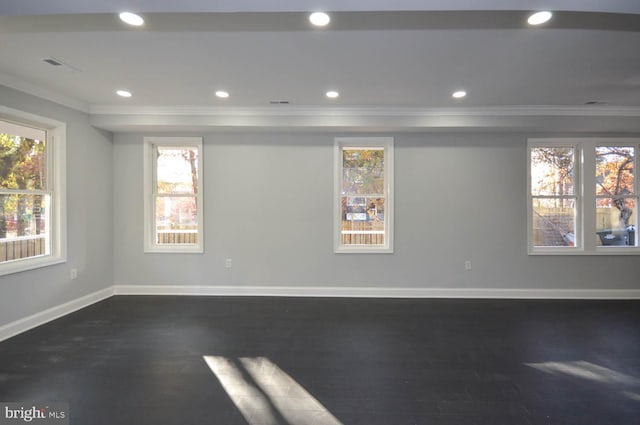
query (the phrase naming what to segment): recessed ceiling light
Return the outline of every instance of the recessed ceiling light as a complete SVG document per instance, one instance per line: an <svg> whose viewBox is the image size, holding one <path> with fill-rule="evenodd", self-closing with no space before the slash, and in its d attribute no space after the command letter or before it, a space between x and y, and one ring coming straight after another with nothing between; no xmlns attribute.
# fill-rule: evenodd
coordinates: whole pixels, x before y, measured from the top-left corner
<svg viewBox="0 0 640 425"><path fill-rule="evenodd" d="M128 91L124 90L118 90L117 89L116 94L122 97L126 97L127 98L132 97L132 93Z"/></svg>
<svg viewBox="0 0 640 425"><path fill-rule="evenodd" d="M309 15L309 21L315 26L323 27L324 26L328 25L330 21L330 17L327 13L321 12L315 12Z"/></svg>
<svg viewBox="0 0 640 425"><path fill-rule="evenodd" d="M326 93L326 97L333 99L338 98L339 96L339 92L332 90L327 92Z"/></svg>
<svg viewBox="0 0 640 425"><path fill-rule="evenodd" d="M215 95L219 98L228 98L230 96L228 92L221 90L217 91L216 90Z"/></svg>
<svg viewBox="0 0 640 425"><path fill-rule="evenodd" d="M541 11L531 15L528 19L528 23L531 25L539 25L543 24L547 22L551 19L552 15L552 13L548 11Z"/></svg>
<svg viewBox="0 0 640 425"><path fill-rule="evenodd" d="M459 90L461 91L457 91L452 94L452 97L457 98L463 98L467 95L466 91Z"/></svg>
<svg viewBox="0 0 640 425"><path fill-rule="evenodd" d="M131 12L123 12L119 14L119 18L124 22L130 25L135 26L140 26L144 24L144 20L141 16Z"/></svg>

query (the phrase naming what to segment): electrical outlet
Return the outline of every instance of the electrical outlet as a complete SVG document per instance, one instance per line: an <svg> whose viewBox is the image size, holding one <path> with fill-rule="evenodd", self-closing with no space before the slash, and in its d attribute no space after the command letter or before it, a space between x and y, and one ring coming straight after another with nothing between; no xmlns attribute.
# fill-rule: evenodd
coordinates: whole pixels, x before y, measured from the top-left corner
<svg viewBox="0 0 640 425"><path fill-rule="evenodd" d="M472 264L470 260L466 260L464 263L464 268L467 272L468 271L472 269Z"/></svg>
<svg viewBox="0 0 640 425"><path fill-rule="evenodd" d="M232 268L232 260L231 258L227 258L225 261L225 268Z"/></svg>
<svg viewBox="0 0 640 425"><path fill-rule="evenodd" d="M78 277L78 270L76 268L72 268L71 270L70 268L70 279L73 280L77 279Z"/></svg>

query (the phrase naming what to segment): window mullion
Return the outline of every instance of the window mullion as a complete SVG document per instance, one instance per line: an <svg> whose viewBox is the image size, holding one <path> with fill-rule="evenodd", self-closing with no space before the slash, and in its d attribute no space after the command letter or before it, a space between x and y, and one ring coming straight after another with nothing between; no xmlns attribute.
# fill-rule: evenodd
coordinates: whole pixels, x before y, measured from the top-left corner
<svg viewBox="0 0 640 425"><path fill-rule="evenodd" d="M635 227L635 242L636 246L640 246L640 241L638 240L640 227L640 220L638 219L638 215L640 212L640 204L639 206L640 198L640 172L638 172L638 154L636 154L634 158L633 168L634 172L634 180L633 193L635 201L636 211L633 223ZM640 145L633 146L637 149L636 152L640 152Z"/></svg>
<svg viewBox="0 0 640 425"><path fill-rule="evenodd" d="M1 190L0 191L0 195L9 195L7 196L16 195L52 195L54 191L48 190L38 190L16 189L3 189Z"/></svg>
<svg viewBox="0 0 640 425"><path fill-rule="evenodd" d="M597 245L596 238L596 190L597 186L596 175L596 158L595 143L583 142L581 150L582 161L580 165L581 175L581 188L579 192L581 196L580 205L582 221L581 226L583 245L584 250L591 252L595 250Z"/></svg>
<svg viewBox="0 0 640 425"><path fill-rule="evenodd" d="M177 198L183 197L184 198L197 198L197 194L190 193L192 194L187 193L173 194L161 193L157 193L153 195L156 197L160 197Z"/></svg>
<svg viewBox="0 0 640 425"><path fill-rule="evenodd" d="M578 199L578 195L531 195L532 198L535 199Z"/></svg>
<svg viewBox="0 0 640 425"><path fill-rule="evenodd" d="M151 192L154 199L159 195L158 191L157 176L157 172L158 150L157 146L152 144L151 146L151 171L152 169L151 176Z"/></svg>

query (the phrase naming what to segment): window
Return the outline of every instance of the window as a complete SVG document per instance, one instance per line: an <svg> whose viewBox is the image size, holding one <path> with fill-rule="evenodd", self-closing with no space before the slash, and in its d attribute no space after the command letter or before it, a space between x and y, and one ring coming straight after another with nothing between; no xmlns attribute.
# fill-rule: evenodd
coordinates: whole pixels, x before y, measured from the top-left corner
<svg viewBox="0 0 640 425"><path fill-rule="evenodd" d="M7 274L61 262L65 260L66 251L64 227L64 187L65 183L64 168L65 124L0 106L0 274Z"/></svg>
<svg viewBox="0 0 640 425"><path fill-rule="evenodd" d="M194 137L147 137L145 141L145 252L203 252L202 172L202 139Z"/></svg>
<svg viewBox="0 0 640 425"><path fill-rule="evenodd" d="M637 233L638 178L635 171L638 141L623 139L538 139L529 141L529 174L529 252L533 254L640 254Z"/></svg>
<svg viewBox="0 0 640 425"><path fill-rule="evenodd" d="M335 142L335 165L334 250L338 253L352 252L357 253L379 252L384 253L393 252L393 138L338 138Z"/></svg>
<svg viewBox="0 0 640 425"><path fill-rule="evenodd" d="M575 180L576 149L572 146L536 146L531 148L531 205L534 246L544 247L563 246L575 246L576 238L577 195L575 189L576 178Z"/></svg>
<svg viewBox="0 0 640 425"><path fill-rule="evenodd" d="M637 182L634 174L636 159L636 146L602 145L595 148L596 162L596 203L595 210L597 241L597 245L610 247L614 246L625 247L638 245L635 229L637 228Z"/></svg>

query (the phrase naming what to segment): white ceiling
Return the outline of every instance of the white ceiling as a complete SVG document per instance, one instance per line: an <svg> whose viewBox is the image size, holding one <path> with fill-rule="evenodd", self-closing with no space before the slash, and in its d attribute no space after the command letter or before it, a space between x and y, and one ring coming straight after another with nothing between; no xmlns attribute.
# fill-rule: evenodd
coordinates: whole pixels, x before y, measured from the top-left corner
<svg viewBox="0 0 640 425"><path fill-rule="evenodd" d="M335 11L423 11L454 10L459 11L488 10L521 10L525 11L540 10L575 11L630 13L640 13L640 4L635 0L459 0L284 0L169 0L1 0L0 5L1 15L38 15L92 13L116 13L127 10L137 12L159 12L166 13L189 12L305 12L314 10Z"/></svg>
<svg viewBox="0 0 640 425"><path fill-rule="evenodd" d="M0 0L0 82L101 116L152 110L192 115L194 111L247 108L270 110L286 108L333 110L344 117L344 111L376 108L388 111L481 110L494 111L555 109L572 112L603 107L583 105L590 101L607 102L609 110L626 111L637 120L640 103L640 1L632 0L499 1L443 0L313 1L291 0L275 2L255 1L183 1L25 0L18 1ZM529 12L543 5L557 12L551 22L542 28L529 28L525 22ZM320 9L332 11L332 24L326 29L311 28L306 21L307 12ZM118 21L116 12L126 9L138 11L147 19L143 28L130 28ZM67 64L75 70L58 69L41 61L50 56ZM465 88L469 96L460 100L451 99L452 91ZM117 88L132 91L133 97L126 100L114 95ZM232 95L226 100L215 98L214 91L224 89ZM333 88L342 94L334 101L323 94ZM290 101L290 106L272 106L269 101Z"/></svg>

